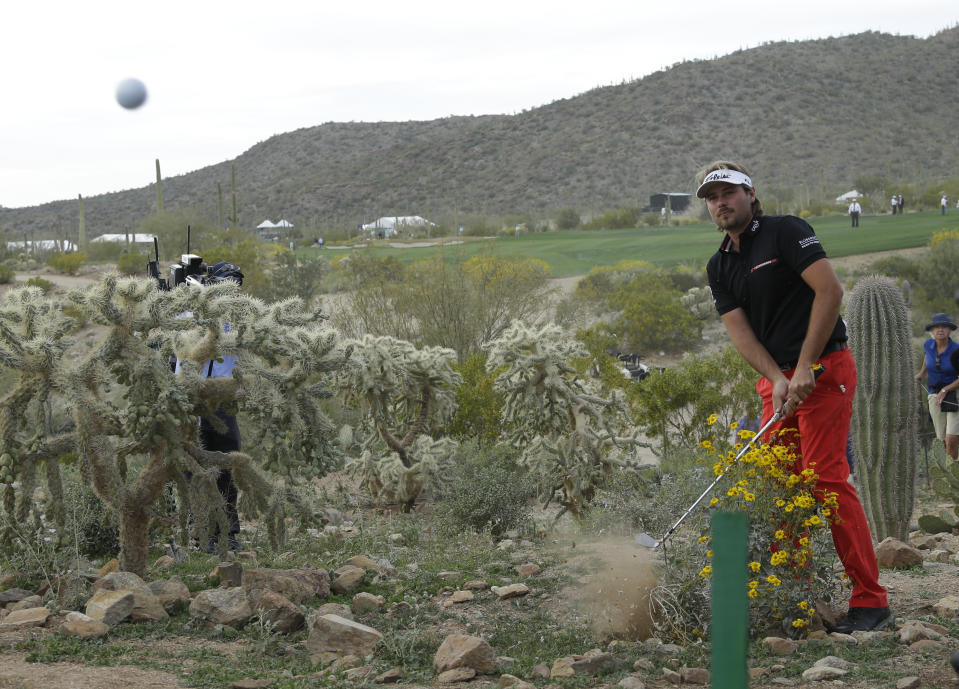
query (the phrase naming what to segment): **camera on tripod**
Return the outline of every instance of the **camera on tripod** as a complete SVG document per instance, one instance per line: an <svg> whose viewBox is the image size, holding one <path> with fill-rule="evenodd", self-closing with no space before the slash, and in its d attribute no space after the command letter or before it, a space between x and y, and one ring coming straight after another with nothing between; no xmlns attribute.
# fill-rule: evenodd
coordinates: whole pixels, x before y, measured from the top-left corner
<svg viewBox="0 0 959 689"><path fill-rule="evenodd" d="M155 259L148 262L148 271L150 276L156 280L160 290L171 290L182 284L204 285L216 283L228 280L241 284L244 276L239 267L226 261L210 266L198 255L190 253L190 226L187 227L187 253L182 255L179 262L169 266L169 277L165 278L160 276L158 242L154 236L154 245Z"/></svg>

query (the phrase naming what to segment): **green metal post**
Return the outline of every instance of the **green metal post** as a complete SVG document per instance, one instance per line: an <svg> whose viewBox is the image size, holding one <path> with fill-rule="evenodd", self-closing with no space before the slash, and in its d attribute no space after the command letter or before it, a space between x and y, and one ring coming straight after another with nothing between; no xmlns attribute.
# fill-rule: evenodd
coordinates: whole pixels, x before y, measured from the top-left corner
<svg viewBox="0 0 959 689"><path fill-rule="evenodd" d="M747 541L748 519L744 512L716 512L712 519L713 575L712 580L711 625L711 646L712 650L711 681L713 689L746 689L748 685L747 662L748 626L747 571L748 546Z"/></svg>

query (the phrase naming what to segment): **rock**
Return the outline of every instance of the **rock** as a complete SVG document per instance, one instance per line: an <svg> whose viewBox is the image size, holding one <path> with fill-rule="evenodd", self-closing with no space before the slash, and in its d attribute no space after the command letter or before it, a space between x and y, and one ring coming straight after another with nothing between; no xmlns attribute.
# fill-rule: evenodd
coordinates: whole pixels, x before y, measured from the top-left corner
<svg viewBox="0 0 959 689"><path fill-rule="evenodd" d="M444 671L438 674L436 681L439 684L453 684L468 681L474 678L477 674L475 669L467 667L459 667Z"/></svg>
<svg viewBox="0 0 959 689"><path fill-rule="evenodd" d="M385 600L383 596L376 595L366 592L362 592L355 595L351 602L351 609L356 614L363 614L367 612L379 610L385 605Z"/></svg>
<svg viewBox="0 0 959 689"><path fill-rule="evenodd" d="M168 555L163 555L154 562L151 568L152 571L161 571L172 567L176 562L172 556Z"/></svg>
<svg viewBox="0 0 959 689"><path fill-rule="evenodd" d="M302 628L305 623L305 615L297 606L280 594L268 589L255 589L246 593L249 602L253 613L262 615L263 619L274 631L284 634L290 634Z"/></svg>
<svg viewBox="0 0 959 689"><path fill-rule="evenodd" d="M347 565L334 571L334 577L330 588L334 592L340 594L350 594L360 587L364 581L366 572L363 568L351 565Z"/></svg>
<svg viewBox="0 0 959 689"><path fill-rule="evenodd" d="M274 684L274 680L266 679L244 679L240 680L237 680L231 683L231 689L266 689Z"/></svg>
<svg viewBox="0 0 959 689"><path fill-rule="evenodd" d="M486 673L492 671L495 667L495 655L492 649L486 641L478 637L459 634L451 634L444 639L434 656L434 668L441 673L448 670L464 667L471 668L479 673Z"/></svg>
<svg viewBox="0 0 959 689"><path fill-rule="evenodd" d="M642 670L648 672L654 670L655 666L649 659L645 658L638 658L633 664L632 668L636 671Z"/></svg>
<svg viewBox="0 0 959 689"><path fill-rule="evenodd" d="M919 677L915 676L906 676L908 677L903 677L898 680L896 685L896 689L918 689L921 683Z"/></svg>
<svg viewBox="0 0 959 689"><path fill-rule="evenodd" d="M814 666L825 666L832 667L844 670L851 670L856 667L854 663L834 656L827 656L822 658L821 658L814 663Z"/></svg>
<svg viewBox="0 0 959 689"><path fill-rule="evenodd" d="M595 649L585 654L556 658L550 671L550 678L554 679L567 678L579 675L587 675L592 676L613 665L615 661L611 654Z"/></svg>
<svg viewBox="0 0 959 689"><path fill-rule="evenodd" d="M390 543L394 545L405 545L406 541L405 537L400 533L394 533L387 536Z"/></svg>
<svg viewBox="0 0 959 689"><path fill-rule="evenodd" d="M220 588L201 591L192 601L189 606L189 613L191 617L202 619L213 624L219 624L235 628L241 627L247 623L253 615L253 611L249 603L245 590L241 587L235 587L224 589Z"/></svg>
<svg viewBox="0 0 959 689"><path fill-rule="evenodd" d="M821 620L827 631L833 629L842 622L844 615L844 611L833 608L828 602L820 599L815 602L815 611Z"/></svg>
<svg viewBox="0 0 959 689"><path fill-rule="evenodd" d="M328 614L313 617L310 622L309 635L305 645L311 657L326 652L335 653L339 655L353 654L363 658L372 653L375 646L382 636L377 630L337 615Z"/></svg>
<svg viewBox="0 0 959 689"><path fill-rule="evenodd" d="M879 566L895 569L903 569L922 564L923 560L922 554L917 548L892 537L886 537L876 548L876 556Z"/></svg>
<svg viewBox="0 0 959 689"><path fill-rule="evenodd" d="M499 600L507 600L512 598L521 597L529 594L529 589L525 584L517 583L502 587L496 586L491 587L492 592L498 596Z"/></svg>
<svg viewBox="0 0 959 689"><path fill-rule="evenodd" d="M98 577L102 578L111 573L119 571L119 562L117 558L113 558L102 566L97 572Z"/></svg>
<svg viewBox="0 0 959 689"><path fill-rule="evenodd" d="M900 643L910 644L916 641L927 639L942 640L944 635L920 623L911 621L902 626L898 631Z"/></svg>
<svg viewBox="0 0 959 689"><path fill-rule="evenodd" d="M189 605L191 599L189 590L184 583L174 576L169 579L164 580L162 579L153 581L149 583L149 589L158 600L163 608L169 613L185 607Z"/></svg>
<svg viewBox="0 0 959 689"><path fill-rule="evenodd" d="M704 685L710 685L710 670L703 668L682 668L680 671L682 682L687 684Z"/></svg>
<svg viewBox="0 0 959 689"><path fill-rule="evenodd" d="M825 665L815 665L802 673L802 678L807 681L821 681L829 679L837 679L847 674L846 670Z"/></svg>
<svg viewBox="0 0 959 689"><path fill-rule="evenodd" d="M931 651L936 652L945 648L945 645L939 641L931 639L923 639L910 644L909 647L910 651L919 652Z"/></svg>
<svg viewBox="0 0 959 689"><path fill-rule="evenodd" d="M181 563L189 559L189 553L188 549L183 547L178 544L171 544L167 543L164 547L166 557L170 557L176 563Z"/></svg>
<svg viewBox="0 0 959 689"><path fill-rule="evenodd" d="M10 612L27 609L41 607L43 606L43 601L41 597L37 595L31 595L15 603L8 604L6 609Z"/></svg>
<svg viewBox="0 0 959 689"><path fill-rule="evenodd" d="M796 641L779 637L767 637L762 641L770 650L773 653L779 655L788 655L796 652L799 646Z"/></svg>
<svg viewBox="0 0 959 689"><path fill-rule="evenodd" d="M312 614L312 617L326 615L336 615L351 620L353 619L353 614L351 608L343 603L326 603L318 607Z"/></svg>
<svg viewBox="0 0 959 689"><path fill-rule="evenodd" d="M536 689L535 685L525 681L511 674L504 674L500 676L496 686L499 689Z"/></svg>
<svg viewBox="0 0 959 689"><path fill-rule="evenodd" d="M436 578L442 581L447 582L451 582L459 580L462 576L461 572L444 570L436 573Z"/></svg>
<svg viewBox="0 0 959 689"><path fill-rule="evenodd" d="M540 573L541 569L539 565L529 562L516 567L517 574L522 578L533 576Z"/></svg>
<svg viewBox="0 0 959 689"><path fill-rule="evenodd" d="M531 673L531 678L542 679L549 679L550 675L550 667L545 663L538 663L532 668Z"/></svg>
<svg viewBox="0 0 959 689"><path fill-rule="evenodd" d="M344 677L348 680L355 682L358 682L370 678L375 672L374 668L370 666L361 666L349 669L344 672Z"/></svg>
<svg viewBox="0 0 959 689"><path fill-rule="evenodd" d="M646 684L639 678L633 675L628 675L619 681L616 686L621 687L624 689L646 689Z"/></svg>
<svg viewBox="0 0 959 689"><path fill-rule="evenodd" d="M210 574L211 578L217 581L219 586L226 588L233 588L242 586L243 574L243 567L240 562L234 561L232 562L222 562L217 565Z"/></svg>
<svg viewBox="0 0 959 689"><path fill-rule="evenodd" d="M0 621L0 631L16 631L36 627L43 627L52 614L50 610L45 607L34 607L11 612Z"/></svg>
<svg viewBox="0 0 959 689"><path fill-rule="evenodd" d="M326 670L325 674L333 674L345 671L344 670L360 666L362 662L362 658L352 654L346 654L335 659Z"/></svg>
<svg viewBox="0 0 959 689"><path fill-rule="evenodd" d="M443 603L441 607L450 607L457 604L468 602L474 600L474 595L472 591L464 590L454 591Z"/></svg>
<svg viewBox="0 0 959 689"><path fill-rule="evenodd" d="M259 589L268 589L280 594L292 602L299 603L314 599L328 599L330 595L330 574L325 570L308 565L300 568L283 570L281 569L253 568L243 571L243 587L248 590Z"/></svg>
<svg viewBox="0 0 959 689"><path fill-rule="evenodd" d="M671 669L665 667L661 669L665 680L673 684L680 684L682 680L681 675L677 672Z"/></svg>
<svg viewBox="0 0 959 689"><path fill-rule="evenodd" d="M947 596L939 600L933 607L935 614L944 618L955 618L959 612L959 596L953 595L951 596Z"/></svg>
<svg viewBox="0 0 959 689"><path fill-rule="evenodd" d="M85 611L86 615L107 625L112 626L128 618L132 612L135 604L134 591L127 589L119 591L101 590L96 592L86 603Z"/></svg>
<svg viewBox="0 0 959 689"><path fill-rule="evenodd" d="M32 591L18 588L11 588L0 592L0 606L18 602L36 594Z"/></svg>
<svg viewBox="0 0 959 689"><path fill-rule="evenodd" d="M475 591L481 590L485 590L488 586L486 582L482 580L472 580L467 582L463 585L463 589Z"/></svg>
<svg viewBox="0 0 959 689"><path fill-rule="evenodd" d="M827 636L827 640L836 643L851 645L858 645L859 641L855 636L836 632L832 632Z"/></svg>
<svg viewBox="0 0 959 689"><path fill-rule="evenodd" d="M937 547L942 540L942 536L938 534L924 534L921 532L915 532L914 535L910 535L909 541L912 546L920 550L931 550Z"/></svg>
<svg viewBox="0 0 959 689"><path fill-rule="evenodd" d="M392 668L376 676L373 680L374 683L381 684L398 682L404 675L404 671L400 668Z"/></svg>
<svg viewBox="0 0 959 689"><path fill-rule="evenodd" d="M376 562L366 555L357 555L348 559L344 564L347 565L358 567L369 571L378 572L379 568Z"/></svg>
<svg viewBox="0 0 959 689"><path fill-rule="evenodd" d="M158 621L167 620L169 616L161 602L153 593L150 587L137 575L129 572L117 571L110 573L96 581L93 586L94 593L101 590L108 591L132 591L134 596L134 607L130 614L130 619L135 622L148 621Z"/></svg>
<svg viewBox="0 0 959 689"><path fill-rule="evenodd" d="M57 630L61 633L70 636L74 636L82 638L97 638L106 635L109 631L109 626L82 613L74 611L70 611L66 616L63 622Z"/></svg>

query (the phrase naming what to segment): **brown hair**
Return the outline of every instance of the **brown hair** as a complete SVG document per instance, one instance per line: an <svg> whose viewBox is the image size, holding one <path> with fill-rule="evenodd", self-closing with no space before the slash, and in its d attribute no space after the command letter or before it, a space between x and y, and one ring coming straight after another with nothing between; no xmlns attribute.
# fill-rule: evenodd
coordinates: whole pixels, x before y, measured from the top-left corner
<svg viewBox="0 0 959 689"><path fill-rule="evenodd" d="M737 171L747 175L751 178L753 177L744 166L730 161L720 160L712 163L703 169L696 177L696 187L698 188L708 174L716 170L725 169ZM754 218L760 218L763 214L761 203L757 195L751 205L752 212ZM746 185L741 185L745 188L750 188Z"/></svg>

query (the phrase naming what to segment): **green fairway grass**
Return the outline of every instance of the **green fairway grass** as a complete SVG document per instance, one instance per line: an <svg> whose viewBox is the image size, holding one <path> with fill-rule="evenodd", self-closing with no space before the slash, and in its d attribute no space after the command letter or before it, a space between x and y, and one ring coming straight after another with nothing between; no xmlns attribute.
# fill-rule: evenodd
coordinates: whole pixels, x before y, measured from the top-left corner
<svg viewBox="0 0 959 689"><path fill-rule="evenodd" d="M371 241L364 249L382 257L393 256L406 263L441 255L448 260L460 262L475 256L491 256L516 259L534 258L547 262L554 277L568 277L586 274L592 267L613 265L623 260L644 260L666 268L681 264L703 266L722 239L712 223L699 223L680 227L651 227L623 230L551 232L485 239L469 238L460 243L423 247L393 248L384 240ZM959 212L943 217L937 210L902 215L862 216L859 228L851 228L847 216L831 216L809 219L830 257L836 257L924 246L935 232L959 228ZM327 249L307 249L296 252L301 255L323 255L330 258L346 251Z"/></svg>

